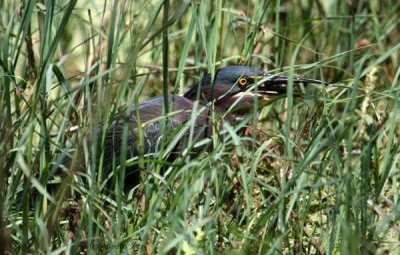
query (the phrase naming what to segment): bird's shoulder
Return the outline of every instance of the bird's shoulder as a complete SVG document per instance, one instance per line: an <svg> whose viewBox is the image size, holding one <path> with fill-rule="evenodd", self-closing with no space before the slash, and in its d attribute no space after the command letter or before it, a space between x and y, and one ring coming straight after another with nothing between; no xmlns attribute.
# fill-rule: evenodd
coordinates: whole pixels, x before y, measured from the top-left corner
<svg viewBox="0 0 400 255"><path fill-rule="evenodd" d="M150 123L159 122L163 117L163 112L164 98L161 96L151 98L140 103L137 107L133 107L133 108L128 116L122 116L121 114L115 117L112 122L112 126L115 125L119 126L124 124L124 123L128 122L130 126L136 128L138 121L138 116L141 123ZM169 114L169 118L172 123L178 124L186 122L190 117L193 106L193 102L190 100L180 96L168 96L168 104L170 107L168 110Z"/></svg>
<svg viewBox="0 0 400 255"><path fill-rule="evenodd" d="M190 113L193 108L193 102L186 98L179 96L168 96L168 104L170 107L168 110L170 119L172 119L177 122L185 122L190 117ZM150 121L163 115L164 98L161 96L155 97L140 103L138 108L142 122ZM133 114L137 114L136 108L132 112Z"/></svg>

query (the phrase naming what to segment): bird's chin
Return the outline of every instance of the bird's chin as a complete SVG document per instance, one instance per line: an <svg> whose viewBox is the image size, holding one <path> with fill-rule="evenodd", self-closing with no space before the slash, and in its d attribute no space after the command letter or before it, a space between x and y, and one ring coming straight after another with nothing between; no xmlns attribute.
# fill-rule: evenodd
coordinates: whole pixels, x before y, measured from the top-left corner
<svg viewBox="0 0 400 255"><path fill-rule="evenodd" d="M236 114L240 115L244 115L250 113L254 110L254 104L261 105L266 102L270 101L274 96L269 95L260 93L255 93L251 91L242 91L244 92L240 92L233 96L228 99L230 100L225 101L226 105L233 106L233 110ZM228 106L226 110L230 108Z"/></svg>
<svg viewBox="0 0 400 255"><path fill-rule="evenodd" d="M245 91L237 93L234 97L234 98L238 100L240 101L238 102L245 101L251 101L251 102L255 101L255 97L256 98L259 100L266 100L266 101L270 100L275 96L268 93L257 92L257 93L253 91Z"/></svg>
<svg viewBox="0 0 400 255"><path fill-rule="evenodd" d="M261 102L267 102L271 100L277 96L278 95L274 95L266 94L258 93L258 100Z"/></svg>

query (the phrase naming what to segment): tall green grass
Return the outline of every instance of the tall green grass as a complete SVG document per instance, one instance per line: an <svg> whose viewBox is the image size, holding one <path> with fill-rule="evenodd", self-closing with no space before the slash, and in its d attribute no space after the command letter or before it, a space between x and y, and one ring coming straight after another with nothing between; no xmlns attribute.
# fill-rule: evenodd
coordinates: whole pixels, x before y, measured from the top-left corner
<svg viewBox="0 0 400 255"><path fill-rule="evenodd" d="M0 253L97 253L224 254L394 254L399 252L399 125L399 22L400 4L396 1L299 1L162 1L1 1L0 26L0 161ZM233 127L226 123L208 139L196 143L192 120L176 131L176 136L162 135L160 151L150 161L141 151L136 159L128 159L128 164L137 164L144 170L140 172L141 185L129 191L122 190L126 166L116 167L110 176L112 184L104 182L104 167L88 155L102 155L102 144L88 143L86 137L102 140L103 133L97 131L99 125L108 126L114 115L126 115L144 99L157 95L179 94L198 82L204 73L215 74L215 69L230 64L250 65L276 73L320 79L332 83L328 87L310 86L304 89L304 97L294 96L290 82L287 96L264 106L255 105L256 113L246 116L240 125ZM65 155L70 155L86 168L83 173L72 167L62 181L52 177ZM192 134L188 147L173 163L166 160L174 145L186 130ZM212 149L193 159L189 149L206 143ZM63 192L53 195L49 184L56 182ZM138 144L144 145L143 129L139 128ZM167 134L167 124L162 116L162 131ZM164 104L164 113L170 114L169 106ZM124 130L125 140L130 129L127 125ZM244 135L239 135L242 127L247 127Z"/></svg>

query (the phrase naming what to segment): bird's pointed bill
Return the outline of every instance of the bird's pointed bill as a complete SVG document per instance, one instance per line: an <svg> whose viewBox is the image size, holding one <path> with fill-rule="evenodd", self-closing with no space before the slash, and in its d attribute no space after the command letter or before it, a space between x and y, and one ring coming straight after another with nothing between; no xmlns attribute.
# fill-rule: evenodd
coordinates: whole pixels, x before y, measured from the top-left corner
<svg viewBox="0 0 400 255"><path fill-rule="evenodd" d="M275 75L268 74L264 75L259 83L258 89L258 93L261 94L274 95L278 95L285 94L287 91L287 86L290 80L291 79L287 76L283 75ZM299 84L297 83L311 84L309 83L316 84L327 84L327 83L319 80L299 77L292 77L293 83Z"/></svg>

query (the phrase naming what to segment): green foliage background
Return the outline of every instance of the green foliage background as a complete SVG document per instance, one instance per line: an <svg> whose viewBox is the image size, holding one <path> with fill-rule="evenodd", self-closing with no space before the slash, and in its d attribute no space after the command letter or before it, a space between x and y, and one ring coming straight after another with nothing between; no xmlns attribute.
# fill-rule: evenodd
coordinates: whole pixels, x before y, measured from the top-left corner
<svg viewBox="0 0 400 255"><path fill-rule="evenodd" d="M382 254L399 252L399 99L400 5L398 1L352 0L274 1L202 1L75 1L0 1L0 217L0 253L84 253L257 254L319 254ZM187 151L172 164L166 166L167 150L160 153L159 160L148 163L140 186L130 192L122 191L123 174L115 170L115 189L110 192L96 174L100 169L86 156L98 150L89 144L80 153L87 169L85 174L74 173L70 179L61 180L63 189L72 188L72 197L50 194L47 184L54 181L50 173L56 169L64 155L72 153L99 124L136 106L141 101L155 95L179 94L198 82L204 73L215 74L215 69L230 64L249 65L276 73L320 79L334 84L326 88L308 87L302 100L294 97L291 89L286 97L266 106L241 124L249 125L245 136L237 136L237 128L225 124L226 136L215 134L203 142L212 144L214 150L191 160Z"/></svg>

